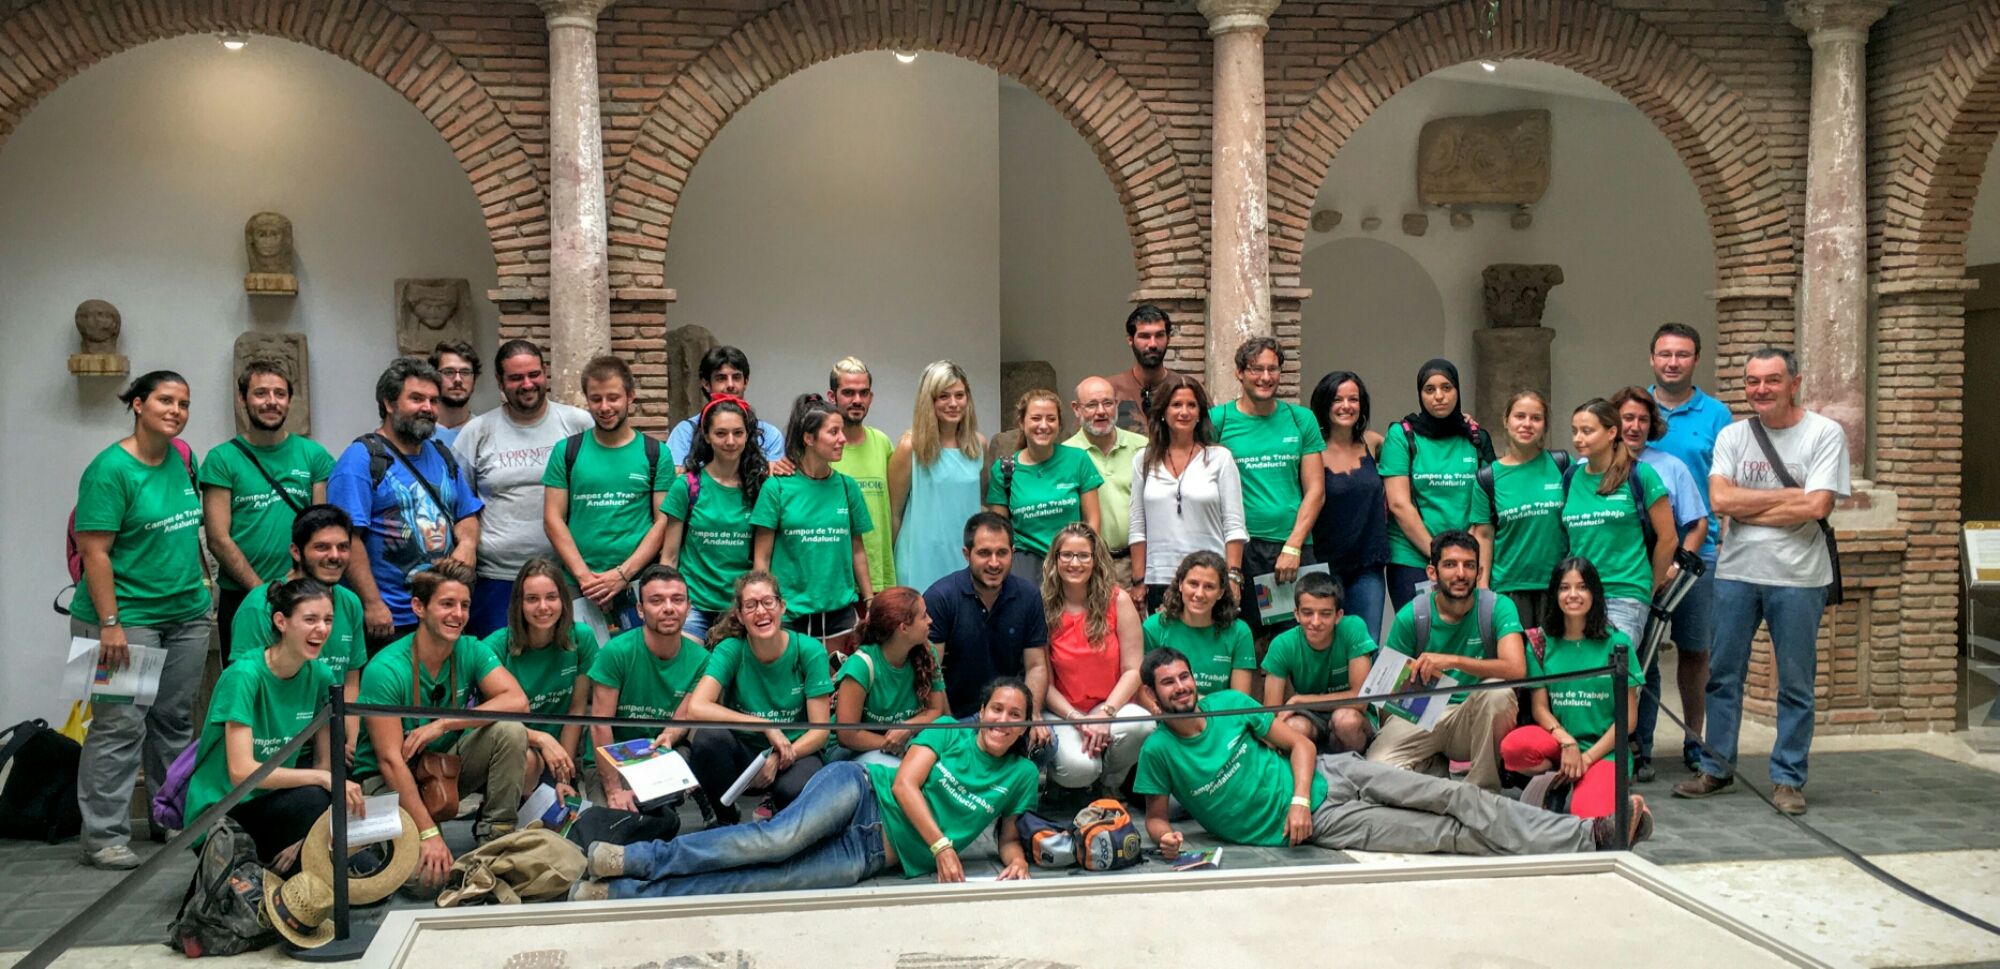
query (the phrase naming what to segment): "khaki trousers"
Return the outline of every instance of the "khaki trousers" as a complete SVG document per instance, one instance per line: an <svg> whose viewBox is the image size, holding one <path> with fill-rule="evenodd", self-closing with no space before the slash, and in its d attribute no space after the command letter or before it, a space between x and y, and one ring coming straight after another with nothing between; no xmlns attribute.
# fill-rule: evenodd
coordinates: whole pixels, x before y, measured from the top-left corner
<svg viewBox="0 0 2000 969"><path fill-rule="evenodd" d="M1472 764L1465 780L1487 791L1500 791L1500 761L1495 721L1504 723L1500 730L1512 729L1518 711L1513 690L1484 690L1471 693L1463 702L1453 705L1431 732L1396 716L1384 716L1379 732L1367 750L1368 761L1414 770L1425 770L1439 756Z"/></svg>
<svg viewBox="0 0 2000 969"><path fill-rule="evenodd" d="M496 834L514 830L519 807L522 802L528 744L527 728L520 722L500 721L462 732L451 752L460 759L459 791L461 798L475 792L483 793L476 832L482 841ZM391 789L385 775L377 774L362 781L364 793L375 795Z"/></svg>

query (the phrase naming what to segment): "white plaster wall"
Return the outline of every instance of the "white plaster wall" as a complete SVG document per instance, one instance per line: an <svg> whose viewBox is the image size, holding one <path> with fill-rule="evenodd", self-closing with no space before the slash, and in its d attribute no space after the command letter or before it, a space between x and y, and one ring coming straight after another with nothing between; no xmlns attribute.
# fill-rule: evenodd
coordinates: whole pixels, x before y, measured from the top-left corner
<svg viewBox="0 0 2000 969"><path fill-rule="evenodd" d="M2000 261L2000 191L1983 190L1989 186L2000 184L2000 152L1990 152L1987 164L1978 184L1982 190L1977 193L1966 243L1966 265L1977 266Z"/></svg>
<svg viewBox="0 0 2000 969"><path fill-rule="evenodd" d="M780 82L733 117L696 164L677 210L665 268L666 284L679 292L668 313L671 325L699 324L750 354L752 369L750 400L764 419L783 426L796 393L825 390L829 365L849 352L868 362L875 379L874 423L895 437L908 427L917 375L928 362L949 357L968 370L984 426L993 427L998 395L1000 276L998 83L992 69L932 52L905 66L882 50L837 58Z"/></svg>
<svg viewBox="0 0 2000 969"><path fill-rule="evenodd" d="M1415 408L1415 367L1438 354L1459 364L1468 408L1475 393L1472 332L1483 325L1480 272L1486 265L1503 262L1558 263L1567 278L1550 296L1543 324L1558 331L1552 348L1557 425L1574 405L1628 383L1648 384L1647 339L1661 321L1688 322L1704 335L1701 386L1712 387L1714 255L1700 198L1689 173L1659 130L1636 108L1580 77L1571 78L1581 91L1601 91L1601 99L1435 78L1413 82L1360 127L1333 162L1315 208L1337 208L1344 219L1331 233L1309 233L1302 277L1315 294L1303 306L1302 395L1330 368L1354 369L1370 382L1377 427ZM1418 210L1414 158L1420 127L1433 118L1543 107L1553 114L1552 179L1527 231L1512 230L1504 207L1478 207L1472 228L1453 229L1446 210L1432 208L1424 237L1404 235L1401 216ZM1443 327L1434 325L1432 304L1405 264L1347 242L1364 238L1402 251L1428 276L1441 302ZM1404 310L1389 295L1405 288L1413 294ZM1371 214L1383 222L1373 233L1360 227Z"/></svg>
<svg viewBox="0 0 2000 969"><path fill-rule="evenodd" d="M1058 391L1069 400L1078 381L1091 374L1104 375L1130 368L1133 359L1124 338L1123 320L1132 308L1128 296L1139 286L1124 212L1115 189L1089 145L1062 115L1033 92L1014 84L1003 84L1000 92L1001 210L1001 355L1005 361L1047 360L1055 367Z"/></svg>
<svg viewBox="0 0 2000 969"><path fill-rule="evenodd" d="M482 354L491 353L496 315L482 294L495 284L493 262L477 201L443 139L405 99L379 80L330 55L264 36L228 53L210 36L194 36L144 45L86 70L37 105L0 151L0 377L6 462L0 462L0 588L0 722L61 713L53 696L68 632L48 601L65 582L60 549L78 474L96 452L131 429L115 398L123 380L72 377L64 362L77 347L72 311L83 298L108 298L124 313L123 345L134 374L157 368L177 369L191 379L194 408L185 436L201 453L232 435L231 344L245 330L304 332L310 340L314 435L335 451L375 422L372 380L393 353L393 280L407 276L466 276L476 297ZM250 298L242 290L244 221L265 208L286 213L295 225L301 293L296 299ZM489 381L482 381L480 408L495 400Z"/></svg>

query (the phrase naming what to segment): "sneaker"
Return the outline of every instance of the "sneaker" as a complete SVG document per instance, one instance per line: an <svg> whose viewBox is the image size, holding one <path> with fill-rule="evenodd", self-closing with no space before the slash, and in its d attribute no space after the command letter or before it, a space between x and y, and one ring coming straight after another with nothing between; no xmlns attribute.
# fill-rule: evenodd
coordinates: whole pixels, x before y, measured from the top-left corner
<svg viewBox="0 0 2000 969"><path fill-rule="evenodd" d="M1733 791L1733 778L1719 778L1704 772L1697 772L1694 778L1676 785L1672 790L1673 797L1700 799Z"/></svg>
<svg viewBox="0 0 2000 969"><path fill-rule="evenodd" d="M85 865L99 869L124 871L139 868L142 859L126 844L117 844L86 852L83 859Z"/></svg>
<svg viewBox="0 0 2000 969"><path fill-rule="evenodd" d="M1805 814L1808 808L1801 788L1783 784L1774 786L1772 799L1778 811L1789 816L1796 816Z"/></svg>
<svg viewBox="0 0 2000 969"><path fill-rule="evenodd" d="M587 872L590 877L599 878L622 877L624 873L624 846L608 842L593 842L589 847L587 855Z"/></svg>
<svg viewBox="0 0 2000 969"><path fill-rule="evenodd" d="M575 882L569 892L568 897L569 901L599 901L608 900L608 887L604 882L586 878Z"/></svg>
<svg viewBox="0 0 2000 969"><path fill-rule="evenodd" d="M1657 775L1649 759L1637 761L1634 771L1634 779L1641 783L1649 783L1657 780Z"/></svg>

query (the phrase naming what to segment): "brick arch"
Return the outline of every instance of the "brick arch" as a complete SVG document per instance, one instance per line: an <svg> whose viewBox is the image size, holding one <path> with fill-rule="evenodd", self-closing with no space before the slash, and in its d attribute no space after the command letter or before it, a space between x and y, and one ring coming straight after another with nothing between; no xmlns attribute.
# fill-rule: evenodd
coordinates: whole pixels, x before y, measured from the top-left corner
<svg viewBox="0 0 2000 969"><path fill-rule="evenodd" d="M1722 288L1752 280L1764 285L1788 283L1796 277L1797 258L1788 204L1758 123L1744 103L1700 58L1636 16L1590 0L1501 0L1492 30L1482 36L1487 0L1467 0L1438 7L1393 26L1344 59L1283 128L1270 167L1274 286L1295 286L1311 208L1337 151L1370 116L1404 86L1438 69L1476 59L1526 58L1557 64L1607 85L1643 111L1666 136L1693 176L1708 216Z"/></svg>
<svg viewBox="0 0 2000 969"><path fill-rule="evenodd" d="M439 131L463 168L484 214L502 287L547 278L546 206L536 167L520 137L476 79L431 35L377 0L297 0L291 3L220 3L207 0L74 0L31 4L0 24L0 147L37 102L63 82L97 61L148 42L191 34L237 31L286 39L332 54L383 80L407 98Z"/></svg>
<svg viewBox="0 0 2000 969"><path fill-rule="evenodd" d="M1966 4L1963 17L1937 47L1924 53L1935 66L1912 86L1914 96L1899 108L1905 117L1892 120L1900 144L1889 159L1881 190L1886 197L1876 208L1882 220L1879 270L1883 282L1911 283L1926 279L1956 280L1963 276L1967 241L1980 181L2000 130L2000 0Z"/></svg>
<svg viewBox="0 0 2000 969"><path fill-rule="evenodd" d="M780 81L815 64L850 53L896 48L949 54L987 66L1024 84L1057 108L1089 143L1113 184L1126 215L1140 288L1205 289L1205 255L1188 179L1162 125L1131 84L1081 38L1017 0L946 5L905 0L861 0L837 5L811 0L793 0L746 23L666 83L666 92L650 109L614 181L610 194L610 270L613 289L663 287L665 250L677 204L692 168L726 123L751 100Z"/></svg>

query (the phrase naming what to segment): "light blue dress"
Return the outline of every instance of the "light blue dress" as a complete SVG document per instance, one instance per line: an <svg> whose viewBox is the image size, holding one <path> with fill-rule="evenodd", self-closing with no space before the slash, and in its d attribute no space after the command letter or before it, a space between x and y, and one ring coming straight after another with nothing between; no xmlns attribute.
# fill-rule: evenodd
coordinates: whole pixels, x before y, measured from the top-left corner
<svg viewBox="0 0 2000 969"><path fill-rule="evenodd" d="M980 462L955 449L943 449L932 466L913 460L910 489L900 528L895 535L895 559L898 584L923 591L942 577L965 567L963 533L966 521L980 509Z"/></svg>

